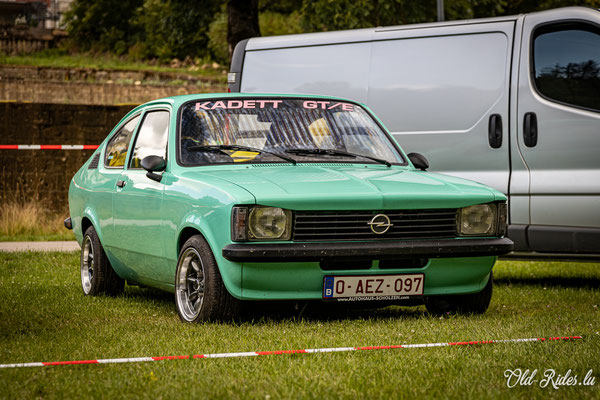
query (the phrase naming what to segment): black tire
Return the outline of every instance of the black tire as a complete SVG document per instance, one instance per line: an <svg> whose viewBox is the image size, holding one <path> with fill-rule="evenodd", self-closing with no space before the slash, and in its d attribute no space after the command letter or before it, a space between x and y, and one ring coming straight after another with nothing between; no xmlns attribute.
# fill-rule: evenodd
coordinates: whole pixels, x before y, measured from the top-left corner
<svg viewBox="0 0 600 400"><path fill-rule="evenodd" d="M428 312L435 315L440 315L448 313L473 314L480 314L485 313L488 308L491 301L493 289L493 274L491 271L488 282L482 291L477 293L461 295L437 296L428 297L425 304Z"/></svg>
<svg viewBox="0 0 600 400"><path fill-rule="evenodd" d="M175 281L175 300L178 313L183 322L197 322L219 320L231 320L238 317L240 306L240 302L229 293L224 284L213 254L206 240L200 235L195 235L186 241L180 252L177 265Z"/></svg>
<svg viewBox="0 0 600 400"><path fill-rule="evenodd" d="M102 294L111 295L116 295L123 292L124 286L124 280L117 275L113 269L104 251L94 227L90 226L84 234L82 245L80 261L80 268L82 287L84 294L93 296Z"/></svg>

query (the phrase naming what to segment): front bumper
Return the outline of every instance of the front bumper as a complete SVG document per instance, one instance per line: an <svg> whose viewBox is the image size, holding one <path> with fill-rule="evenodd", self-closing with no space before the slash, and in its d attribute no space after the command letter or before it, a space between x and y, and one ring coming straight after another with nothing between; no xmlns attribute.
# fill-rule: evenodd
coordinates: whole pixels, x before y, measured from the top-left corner
<svg viewBox="0 0 600 400"><path fill-rule="evenodd" d="M257 243L229 244L223 248L222 254L225 259L234 262L298 262L319 261L336 258L366 257L370 258L403 257L448 258L494 256L506 254L512 251L514 246L513 242L507 238L493 238L489 239L453 239L431 240L398 241L315 243L274 243L263 244Z"/></svg>

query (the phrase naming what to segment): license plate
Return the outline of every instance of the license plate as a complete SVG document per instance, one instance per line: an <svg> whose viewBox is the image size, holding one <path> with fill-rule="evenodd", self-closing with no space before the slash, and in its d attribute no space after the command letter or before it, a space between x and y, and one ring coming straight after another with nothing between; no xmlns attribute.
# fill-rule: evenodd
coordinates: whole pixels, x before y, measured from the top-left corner
<svg viewBox="0 0 600 400"><path fill-rule="evenodd" d="M342 301L394 300L401 300L423 295L424 279L424 274L403 274L401 275L354 276L328 276L324 277L323 299Z"/></svg>

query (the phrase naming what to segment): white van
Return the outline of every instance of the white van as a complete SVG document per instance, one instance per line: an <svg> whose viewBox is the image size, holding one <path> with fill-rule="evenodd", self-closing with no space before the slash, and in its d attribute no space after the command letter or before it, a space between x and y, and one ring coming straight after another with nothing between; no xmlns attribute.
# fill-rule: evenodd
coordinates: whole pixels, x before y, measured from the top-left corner
<svg viewBox="0 0 600 400"><path fill-rule="evenodd" d="M433 170L467 178L495 187L508 195L510 203L509 236L515 243L516 255L600 259L600 12L594 9L570 7L548 11L508 17L259 38L242 41L236 46L228 79L231 92L276 92L332 95L355 99L368 105L378 114L405 150L425 154Z"/></svg>

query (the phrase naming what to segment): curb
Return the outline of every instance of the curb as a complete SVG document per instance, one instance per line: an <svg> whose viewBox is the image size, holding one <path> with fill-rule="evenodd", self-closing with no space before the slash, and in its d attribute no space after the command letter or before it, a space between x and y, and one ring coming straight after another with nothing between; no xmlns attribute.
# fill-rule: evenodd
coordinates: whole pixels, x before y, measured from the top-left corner
<svg viewBox="0 0 600 400"><path fill-rule="evenodd" d="M0 242L0 252L25 252L29 251L40 252L69 252L78 251L81 249L77 241L42 241L38 242L32 241L34 242Z"/></svg>

